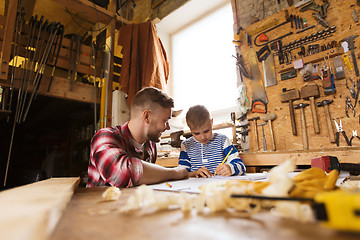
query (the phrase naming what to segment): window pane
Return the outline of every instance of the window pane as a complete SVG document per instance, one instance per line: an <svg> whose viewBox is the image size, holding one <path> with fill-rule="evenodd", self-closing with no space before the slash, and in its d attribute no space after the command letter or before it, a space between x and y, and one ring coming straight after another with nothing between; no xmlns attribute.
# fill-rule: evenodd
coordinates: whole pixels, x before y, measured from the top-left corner
<svg viewBox="0 0 360 240"><path fill-rule="evenodd" d="M174 95L176 108L186 109L191 106L197 104L203 104L211 111L232 107L236 105L236 100L238 97L236 85L236 70L235 59L231 56L235 54L234 44L232 43L233 35L233 23L231 6L230 4L199 22L182 31L172 36L173 62L172 60Z"/></svg>

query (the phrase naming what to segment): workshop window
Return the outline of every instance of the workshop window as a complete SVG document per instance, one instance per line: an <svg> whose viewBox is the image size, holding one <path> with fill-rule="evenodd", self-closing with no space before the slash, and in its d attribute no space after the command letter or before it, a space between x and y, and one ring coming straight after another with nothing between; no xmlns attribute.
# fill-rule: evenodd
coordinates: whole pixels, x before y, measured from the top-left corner
<svg viewBox="0 0 360 240"><path fill-rule="evenodd" d="M237 82L235 59L231 56L235 54L235 48L232 42L233 36L233 15L230 3L229 4L183 30L171 36L172 52L172 59L171 63L172 69L173 93L176 109L184 109L185 113L189 107L193 105L200 104L205 105L213 114L215 121L222 121L222 118L230 119L230 112L234 111L238 97L236 81ZM216 113L220 113L218 117Z"/></svg>

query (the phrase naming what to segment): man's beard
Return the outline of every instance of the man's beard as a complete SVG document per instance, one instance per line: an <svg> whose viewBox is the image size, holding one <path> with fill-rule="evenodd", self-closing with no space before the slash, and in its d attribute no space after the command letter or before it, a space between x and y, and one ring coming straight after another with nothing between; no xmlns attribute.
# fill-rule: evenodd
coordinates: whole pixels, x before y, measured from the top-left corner
<svg viewBox="0 0 360 240"><path fill-rule="evenodd" d="M156 133L150 133L150 131L147 135L148 139L149 140L153 142L160 142L159 134L158 132Z"/></svg>

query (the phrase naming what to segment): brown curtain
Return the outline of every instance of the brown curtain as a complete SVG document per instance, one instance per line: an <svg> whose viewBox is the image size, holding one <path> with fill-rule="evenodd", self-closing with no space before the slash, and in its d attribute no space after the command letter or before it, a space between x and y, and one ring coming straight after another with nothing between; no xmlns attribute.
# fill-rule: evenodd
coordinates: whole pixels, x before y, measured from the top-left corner
<svg viewBox="0 0 360 240"><path fill-rule="evenodd" d="M150 21L145 23L127 25L121 28L119 33L118 44L123 47L122 51L123 55L122 65L120 77L121 90L128 94L128 103L129 107L135 94L144 87L152 86L160 89L164 89L169 76L169 64L165 50L159 37L157 36L155 27Z"/></svg>

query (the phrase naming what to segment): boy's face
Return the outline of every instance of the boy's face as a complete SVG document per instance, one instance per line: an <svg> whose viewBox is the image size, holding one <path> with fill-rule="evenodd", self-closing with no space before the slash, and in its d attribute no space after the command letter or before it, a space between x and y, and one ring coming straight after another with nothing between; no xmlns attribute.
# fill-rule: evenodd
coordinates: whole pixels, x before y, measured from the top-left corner
<svg viewBox="0 0 360 240"><path fill-rule="evenodd" d="M197 141L203 144L206 144L212 137L213 136L212 131L213 119L209 120L205 122L202 126L194 128L189 126L190 129L192 134Z"/></svg>

